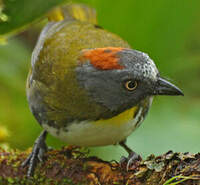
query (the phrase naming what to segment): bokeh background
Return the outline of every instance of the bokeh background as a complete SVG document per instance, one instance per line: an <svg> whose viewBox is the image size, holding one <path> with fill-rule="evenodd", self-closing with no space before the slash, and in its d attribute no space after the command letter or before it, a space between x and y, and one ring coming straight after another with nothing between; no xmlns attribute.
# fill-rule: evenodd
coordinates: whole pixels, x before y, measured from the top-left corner
<svg viewBox="0 0 200 185"><path fill-rule="evenodd" d="M170 80L181 88L184 91L185 97L155 97L153 104L148 116L139 129L136 130L127 140L129 146L144 157L152 153L159 154L172 150L179 152L200 152L200 51L200 0L125 0L83 0L77 2L82 2L90 5L97 9L99 24L106 29L119 35L130 43L133 48L148 53L155 62L162 75ZM38 36L44 23L35 24L25 31L9 39L6 44L0 46L0 144L6 146L22 150L32 146L41 129L29 110L26 99L25 90L26 77L29 69L31 54ZM114 159L118 160L120 156L127 154L118 146L90 148L91 155L96 155L109 160ZM48 144L53 147L59 147L66 144L60 142L55 138L48 136Z"/></svg>

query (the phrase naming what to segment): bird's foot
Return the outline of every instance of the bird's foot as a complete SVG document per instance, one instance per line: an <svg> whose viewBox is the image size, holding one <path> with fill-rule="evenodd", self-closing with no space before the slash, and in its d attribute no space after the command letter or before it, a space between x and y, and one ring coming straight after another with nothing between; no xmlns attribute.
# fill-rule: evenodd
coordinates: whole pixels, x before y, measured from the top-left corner
<svg viewBox="0 0 200 185"><path fill-rule="evenodd" d="M127 171L129 171L131 169L135 169L138 165L138 164L142 159L142 157L133 151L128 155L130 156L126 157L122 156L120 160L120 166L123 167L125 163L127 165L125 166Z"/></svg>
<svg viewBox="0 0 200 185"><path fill-rule="evenodd" d="M45 140L47 133L46 131L43 131L40 136L36 139L34 146L31 153L22 164L22 167L24 167L28 166L27 176L30 177L33 175L34 171L35 168L38 162L38 161L43 162L44 155L48 149L47 148L47 144L46 146Z"/></svg>
<svg viewBox="0 0 200 185"><path fill-rule="evenodd" d="M124 167L124 164L126 164L126 170L129 171L130 169L134 169L137 168L138 165L142 159L142 157L136 153L130 148L126 145L126 140L122 140L124 141L119 142L119 145L125 149L128 153L129 154L128 158L127 158L123 156L120 161L120 166L123 167Z"/></svg>

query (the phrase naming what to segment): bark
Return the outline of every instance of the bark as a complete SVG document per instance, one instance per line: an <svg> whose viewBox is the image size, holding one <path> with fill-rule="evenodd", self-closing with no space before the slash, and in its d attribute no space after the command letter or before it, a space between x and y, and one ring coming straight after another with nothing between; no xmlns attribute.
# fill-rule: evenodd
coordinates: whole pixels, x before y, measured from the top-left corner
<svg viewBox="0 0 200 185"><path fill-rule="evenodd" d="M0 149L0 184L12 184L16 185L21 184L51 185L56 184L60 185L64 184L75 185L110 185L114 184L123 185L167 185L172 184L175 182L179 182L178 184L186 184L200 185L200 153L196 154L182 153L174 153L170 151L160 156L155 157L153 154L144 160L138 159L131 166L127 172L126 166L128 162L124 161L121 165L114 161L110 162L102 160L96 157L88 157L87 152L82 151L80 148L72 147L66 147L59 150L52 150L47 152L43 163L38 163L33 178L26 178L27 167L22 169L21 164L31 151L30 149L24 152L15 150L7 151ZM166 181L170 179L170 183Z"/></svg>

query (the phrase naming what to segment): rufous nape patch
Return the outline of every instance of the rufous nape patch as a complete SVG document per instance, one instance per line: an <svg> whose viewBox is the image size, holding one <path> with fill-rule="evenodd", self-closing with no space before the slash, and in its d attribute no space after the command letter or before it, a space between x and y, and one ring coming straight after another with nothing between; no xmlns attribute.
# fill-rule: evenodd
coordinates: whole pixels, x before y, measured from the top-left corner
<svg viewBox="0 0 200 185"><path fill-rule="evenodd" d="M87 49L82 51L82 54L80 58L79 57L80 61L90 60L89 61L95 68L103 70L121 69L122 69L125 67L120 64L119 63L119 55L118 57L117 53L123 50L125 48L115 47L105 47L107 48L103 48Z"/></svg>

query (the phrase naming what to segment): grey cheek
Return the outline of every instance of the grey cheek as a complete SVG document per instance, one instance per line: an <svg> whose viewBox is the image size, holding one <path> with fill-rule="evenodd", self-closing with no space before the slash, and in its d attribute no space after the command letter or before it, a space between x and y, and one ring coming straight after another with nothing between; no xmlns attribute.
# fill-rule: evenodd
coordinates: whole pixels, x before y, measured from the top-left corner
<svg viewBox="0 0 200 185"><path fill-rule="evenodd" d="M85 87L89 95L90 96L92 97L94 101L99 103L105 106L111 110L117 110L118 108L122 103L122 99L119 91L115 90L119 87L116 87L116 84L111 81L109 82L105 79L94 78L87 81L85 81Z"/></svg>
<svg viewBox="0 0 200 185"><path fill-rule="evenodd" d="M92 68L87 64L83 65L85 66L78 67L76 68L77 76L77 80L81 87L83 87L86 91L91 100L106 107L112 111L114 111L118 109L121 104L123 104L124 99L123 94L120 88L119 87L119 82L116 82L115 77L116 79L116 75L112 74L112 72L110 71L99 71L93 68Z"/></svg>

